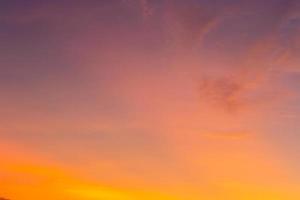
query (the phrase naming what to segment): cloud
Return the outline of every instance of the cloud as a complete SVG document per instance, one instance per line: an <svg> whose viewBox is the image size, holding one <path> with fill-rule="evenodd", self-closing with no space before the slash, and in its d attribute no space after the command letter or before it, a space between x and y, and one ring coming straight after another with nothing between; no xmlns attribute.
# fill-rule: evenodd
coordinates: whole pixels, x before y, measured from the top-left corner
<svg viewBox="0 0 300 200"><path fill-rule="evenodd" d="M230 15L230 13L235 12L235 9L231 5L222 7L223 6L218 6L214 7L210 5L201 2L191 1L186 1L184 4L180 1L165 1L165 6L162 15L162 19L164 23L164 29L170 40L171 44L180 46L180 48L190 48L199 47L202 43L206 35L217 26L221 23L224 18Z"/></svg>
<svg viewBox="0 0 300 200"><path fill-rule="evenodd" d="M140 0L140 2L142 10L143 16L146 17L151 16L153 14L153 10L152 9L149 5L149 4L148 0Z"/></svg>
<svg viewBox="0 0 300 200"><path fill-rule="evenodd" d="M200 82L199 87L200 99L206 101L214 106L220 107L226 111L231 112L239 111L244 105L246 103L244 97L248 91L245 84L241 81L235 78L231 77L204 77Z"/></svg>
<svg viewBox="0 0 300 200"><path fill-rule="evenodd" d="M213 132L205 133L201 134L201 136L208 139L217 140L247 140L253 136L253 134L246 132L241 132L243 131L238 132L230 131L222 131L220 132Z"/></svg>

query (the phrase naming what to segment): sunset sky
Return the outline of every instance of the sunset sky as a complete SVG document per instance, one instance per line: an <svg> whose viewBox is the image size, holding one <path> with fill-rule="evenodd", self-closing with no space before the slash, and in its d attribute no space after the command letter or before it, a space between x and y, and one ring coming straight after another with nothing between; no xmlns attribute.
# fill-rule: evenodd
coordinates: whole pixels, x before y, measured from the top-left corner
<svg viewBox="0 0 300 200"><path fill-rule="evenodd" d="M295 0L0 0L0 192L0 196L12 200L294 200L300 199L300 0Z"/></svg>

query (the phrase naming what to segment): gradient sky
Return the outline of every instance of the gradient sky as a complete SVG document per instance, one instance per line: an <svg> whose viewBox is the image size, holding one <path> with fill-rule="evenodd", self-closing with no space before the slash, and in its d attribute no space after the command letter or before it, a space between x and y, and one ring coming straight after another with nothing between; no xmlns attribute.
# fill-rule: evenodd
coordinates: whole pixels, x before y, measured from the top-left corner
<svg viewBox="0 0 300 200"><path fill-rule="evenodd" d="M14 200L180 200L300 200L300 4L297 0L68 0L0 0L0 196Z"/></svg>

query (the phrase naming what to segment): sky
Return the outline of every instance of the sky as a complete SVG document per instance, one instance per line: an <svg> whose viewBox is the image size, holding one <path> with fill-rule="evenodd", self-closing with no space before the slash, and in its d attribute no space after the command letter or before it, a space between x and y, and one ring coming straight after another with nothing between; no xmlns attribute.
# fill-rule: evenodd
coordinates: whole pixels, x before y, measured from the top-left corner
<svg viewBox="0 0 300 200"><path fill-rule="evenodd" d="M300 63L300 2L296 0L147 0L26 0L1 0L0 8L0 197L16 200L54 199L59 200L264 200L291 200L300 199Z"/></svg>

